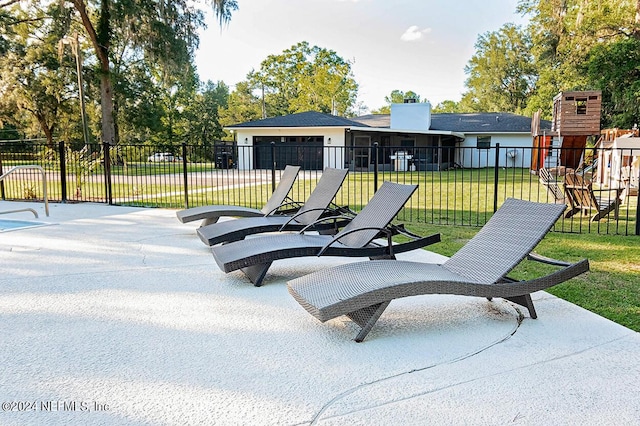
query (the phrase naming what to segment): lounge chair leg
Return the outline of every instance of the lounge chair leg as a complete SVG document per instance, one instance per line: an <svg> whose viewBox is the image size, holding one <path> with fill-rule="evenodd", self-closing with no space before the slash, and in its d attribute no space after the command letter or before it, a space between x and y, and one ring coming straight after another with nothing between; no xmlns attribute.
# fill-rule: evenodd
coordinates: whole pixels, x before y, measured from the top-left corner
<svg viewBox="0 0 640 426"><path fill-rule="evenodd" d="M272 263L273 262L267 262L269 263L258 264L246 267L241 269L244 273L255 286L258 287L262 285L262 282L266 274Z"/></svg>
<svg viewBox="0 0 640 426"><path fill-rule="evenodd" d="M332 228L328 228L319 230L318 233L318 234L323 235L333 235L337 234L338 231L337 228L333 227Z"/></svg>
<svg viewBox="0 0 640 426"><path fill-rule="evenodd" d="M396 260L396 259L395 255L391 254L387 254L385 255L377 256L373 256L368 259L372 260Z"/></svg>
<svg viewBox="0 0 640 426"><path fill-rule="evenodd" d="M380 303L346 314L350 319L361 327L361 330L355 338L355 342L362 342L373 327L390 302L390 301Z"/></svg>
<svg viewBox="0 0 640 426"><path fill-rule="evenodd" d="M531 297L528 293L524 295L511 297L506 297L505 299L522 306L528 309L530 317L533 319L537 319L537 314L534 307Z"/></svg>
<svg viewBox="0 0 640 426"><path fill-rule="evenodd" d="M218 222L219 216L215 216L217 217L212 217L204 219L201 225L202 226L206 226Z"/></svg>

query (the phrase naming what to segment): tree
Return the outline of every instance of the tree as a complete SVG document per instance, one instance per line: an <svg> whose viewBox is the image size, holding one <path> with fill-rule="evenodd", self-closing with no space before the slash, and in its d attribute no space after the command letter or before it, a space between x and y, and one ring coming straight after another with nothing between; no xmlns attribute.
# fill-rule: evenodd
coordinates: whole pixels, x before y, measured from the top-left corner
<svg viewBox="0 0 640 426"><path fill-rule="evenodd" d="M613 127L625 128L629 129L640 123L640 38L630 37L611 44L597 46L591 50L588 61L585 66L586 72L592 85L602 90L603 105L601 123L604 128Z"/></svg>
<svg viewBox="0 0 640 426"><path fill-rule="evenodd" d="M111 49L117 29L129 29L129 37L127 41L133 49L140 50L154 62L169 68L178 67L191 60L194 50L198 45L197 29L203 25L203 15L189 0L164 1L140 0L133 2L118 2L111 0L66 0L64 4L70 4L77 13L93 48L98 65L101 91L102 141L113 145L119 141L114 116L114 97ZM230 21L231 12L237 9L237 2L233 0L211 0L210 3L221 25Z"/></svg>
<svg viewBox="0 0 640 426"><path fill-rule="evenodd" d="M406 92L396 89L394 89L389 95L385 96L385 105L376 110L371 111L374 114L390 114L391 108L391 104L396 103L404 103L405 99L413 99L417 102L421 102L420 98L422 98L418 94L410 90ZM427 102L425 99L423 102Z"/></svg>
<svg viewBox="0 0 640 426"><path fill-rule="evenodd" d="M637 18L640 11L640 0L600 0L596 2L581 0L519 0L517 11L530 15L530 24L528 31L532 41L532 52L539 75L536 91L529 101L529 112L542 108L545 117L551 118L552 97L561 91L596 89L588 78L584 65L588 61L592 49L614 43L623 38L637 37L639 29Z"/></svg>
<svg viewBox="0 0 640 426"><path fill-rule="evenodd" d="M347 115L355 103L358 87L353 77L350 62L343 59L334 51L315 46L311 47L307 42L301 42L277 55L270 55L262 62L259 70L251 72L247 77L249 85L257 90L264 101L263 116L275 116L306 111L317 111L339 115Z"/></svg>
<svg viewBox="0 0 640 426"><path fill-rule="evenodd" d="M528 99L534 91L536 85L537 73L531 53L531 43L526 33L517 26L512 24L505 24L501 29L495 32L489 32L479 36L475 45L476 51L465 68L465 71L469 76L465 84L468 89L464 94L460 103L462 107L475 111L493 111L522 113L526 108Z"/></svg>
<svg viewBox="0 0 640 426"><path fill-rule="evenodd" d="M234 91L229 95L226 107L222 107L219 112L220 119L220 123L225 126L256 120L262 118L262 112L261 99L254 94L255 89L248 81L237 83Z"/></svg>
<svg viewBox="0 0 640 426"><path fill-rule="evenodd" d="M220 81L216 83L208 80L200 89L192 101L187 104L183 115L185 130L185 138L191 145L200 144L206 147L212 142L223 137L225 133L220 122L220 111L227 107L229 95L229 89L227 85Z"/></svg>
<svg viewBox="0 0 640 426"><path fill-rule="evenodd" d="M458 102L451 100L444 100L436 105L432 110L433 113L457 113L464 112Z"/></svg>
<svg viewBox="0 0 640 426"><path fill-rule="evenodd" d="M76 97L74 79L71 71L75 68L62 66L65 62L59 60L57 45L63 31L58 21L50 18L58 13L57 5L51 4L40 7L40 3L35 3L28 8L23 9L16 4L12 8L3 10L10 29L5 33L4 44L5 52L0 58L0 68L2 72L0 76L0 111L2 121L8 122L19 128L36 128L40 131L32 133L44 134L50 148L54 148L54 133L63 121L63 116L71 114L73 110L72 102ZM31 125L32 121L28 116L35 120L35 125Z"/></svg>

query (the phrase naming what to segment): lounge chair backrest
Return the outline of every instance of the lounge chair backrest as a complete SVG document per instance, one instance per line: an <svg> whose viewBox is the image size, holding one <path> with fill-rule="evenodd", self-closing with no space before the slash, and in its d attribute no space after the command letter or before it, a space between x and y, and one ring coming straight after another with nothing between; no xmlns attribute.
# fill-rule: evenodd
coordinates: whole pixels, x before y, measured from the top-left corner
<svg viewBox="0 0 640 426"><path fill-rule="evenodd" d="M282 174L279 182L274 191L264 206L259 210L265 214L272 212L278 208L284 202L294 183L300 170L300 166L295 166L287 165Z"/></svg>
<svg viewBox="0 0 640 426"><path fill-rule="evenodd" d="M539 174L539 180L542 185L545 186L549 194L553 197L554 201L559 203L564 201L565 196L562 190L558 184L555 178L548 169L544 168L540 168L538 172Z"/></svg>
<svg viewBox="0 0 640 426"><path fill-rule="evenodd" d="M598 202L595 198L593 191L592 183L581 175L574 172L565 174L565 187L573 203L576 207L587 208L598 208Z"/></svg>
<svg viewBox="0 0 640 426"><path fill-rule="evenodd" d="M329 206L335 197L348 173L348 169L344 169L326 168L323 172L315 187L304 204L297 213L295 220L304 225L310 224L318 220Z"/></svg>
<svg viewBox="0 0 640 426"><path fill-rule="evenodd" d="M336 234L335 238L344 244L350 247L363 247L370 243L376 236L379 232L379 229L386 227L397 215L418 187L417 185L409 185L401 184L385 181L366 205L340 233ZM352 232L356 229L374 228L356 232Z"/></svg>
<svg viewBox="0 0 640 426"><path fill-rule="evenodd" d="M565 210L566 204L546 204L514 199L510 198L506 200L477 234L456 253L442 265L446 269L468 278L471 282L486 283L496 283L509 272L529 254L548 232Z"/></svg>

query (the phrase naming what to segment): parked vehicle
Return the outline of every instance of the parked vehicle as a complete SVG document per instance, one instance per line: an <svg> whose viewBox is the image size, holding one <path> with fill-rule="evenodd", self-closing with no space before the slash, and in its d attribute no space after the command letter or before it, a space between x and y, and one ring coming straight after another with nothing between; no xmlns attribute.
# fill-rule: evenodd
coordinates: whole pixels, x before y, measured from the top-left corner
<svg viewBox="0 0 640 426"><path fill-rule="evenodd" d="M169 162L180 161L183 159L182 158L171 153L154 153L154 154L148 157L148 162Z"/></svg>

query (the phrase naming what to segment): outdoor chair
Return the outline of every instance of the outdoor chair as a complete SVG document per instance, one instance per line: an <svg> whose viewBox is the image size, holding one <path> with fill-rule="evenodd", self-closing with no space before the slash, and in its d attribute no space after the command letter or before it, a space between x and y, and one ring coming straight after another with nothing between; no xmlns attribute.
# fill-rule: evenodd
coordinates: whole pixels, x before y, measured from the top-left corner
<svg viewBox="0 0 640 426"><path fill-rule="evenodd" d="M538 169L539 183L545 187L550 197L555 203L560 204L566 204L567 202L563 191L555 177L548 169L544 168Z"/></svg>
<svg viewBox="0 0 640 426"><path fill-rule="evenodd" d="M565 218L569 218L580 212L587 214L591 211L595 211L590 221L598 221L607 216L610 212L614 211L614 218L618 220L619 208L622 203L622 196L627 188L603 189L594 189L592 182L585 179L582 175L575 173L566 173L565 178L564 190L570 205L569 211L565 214Z"/></svg>
<svg viewBox="0 0 640 426"><path fill-rule="evenodd" d="M293 186L298 174L300 167L287 165L284 170L277 186L265 205L260 209L256 209L242 206L224 205L212 205L196 207L181 210L176 213L177 217L182 223L186 223L203 219L202 226L217 222L220 217L258 217L275 214L281 212L291 213L297 211L300 205L288 198L288 194Z"/></svg>
<svg viewBox="0 0 640 426"><path fill-rule="evenodd" d="M326 168L304 205L293 216L279 215L266 215L262 217L241 218L234 220L210 224L197 229L197 235L207 245L211 246L221 243L227 243L244 239L248 235L270 232L283 231L299 231L305 228L315 230L323 234L336 234L339 227L344 226L345 220L339 216L349 212L348 207L329 207L341 187L348 173L348 169L342 169ZM318 220L327 216L336 217L333 221Z"/></svg>
<svg viewBox="0 0 640 426"><path fill-rule="evenodd" d="M482 229L453 256L441 264L401 261L385 261L356 262L326 269L289 281L287 285L290 293L308 312L322 322L345 315L362 328L354 340L362 342L392 300L410 296L432 294L447 294L506 299L527 308L532 319L537 317L530 294L563 282L588 270L588 260L583 260L573 264L542 257L531 252L562 214L566 206L554 204L544 204L508 198ZM549 275L525 281L516 281L507 277L508 273L527 256L531 259L563 267Z"/></svg>
<svg viewBox="0 0 640 426"><path fill-rule="evenodd" d="M335 236L309 234L303 232L260 236L244 240L212 247L212 253L220 269L226 273L241 269L254 285L260 286L272 262L281 259L310 256L328 256L381 258L395 259L395 254L419 248L440 241L439 234L424 237L397 244L392 243L393 230L389 227L390 223L417 189L417 185L405 185L385 181L364 208ZM381 234L387 238L385 244L375 241Z"/></svg>

